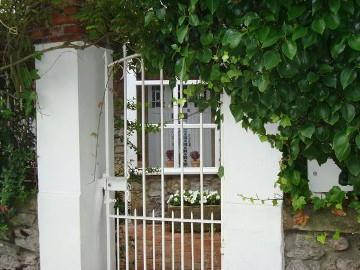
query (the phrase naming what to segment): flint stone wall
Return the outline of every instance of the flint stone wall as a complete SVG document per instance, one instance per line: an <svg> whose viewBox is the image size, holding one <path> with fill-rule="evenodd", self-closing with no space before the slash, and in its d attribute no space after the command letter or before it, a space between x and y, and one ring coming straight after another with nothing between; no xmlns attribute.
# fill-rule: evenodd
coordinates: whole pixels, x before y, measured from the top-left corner
<svg viewBox="0 0 360 270"><path fill-rule="evenodd" d="M360 225L356 221L356 214L349 210L346 217L339 217L335 216L328 211L313 212L309 211L310 219L309 223L304 228L293 224L291 217L291 209L284 209L284 232L285 248L284 252L285 260L285 270L360 270ZM316 240L317 235L325 233L327 236L325 244L322 244ZM340 238L336 240L332 238L337 229L340 231Z"/></svg>
<svg viewBox="0 0 360 270"><path fill-rule="evenodd" d="M27 204L18 210L18 214L13 218L11 219L9 229L6 233L2 235L0 233L0 270L39 270L39 236L37 220L37 208L36 199L31 199Z"/></svg>

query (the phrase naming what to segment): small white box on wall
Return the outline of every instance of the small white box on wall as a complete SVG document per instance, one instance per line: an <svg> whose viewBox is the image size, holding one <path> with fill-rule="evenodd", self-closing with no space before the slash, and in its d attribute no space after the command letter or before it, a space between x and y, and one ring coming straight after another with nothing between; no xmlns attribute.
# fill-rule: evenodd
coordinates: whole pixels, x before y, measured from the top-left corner
<svg viewBox="0 0 360 270"><path fill-rule="evenodd" d="M354 187L350 186L343 186L339 184L339 177L341 170L335 163L332 159L328 159L328 161L320 166L317 161L313 160L307 162L308 173L309 185L311 191L315 193L322 193L327 192L334 186L338 186L344 191L352 191Z"/></svg>

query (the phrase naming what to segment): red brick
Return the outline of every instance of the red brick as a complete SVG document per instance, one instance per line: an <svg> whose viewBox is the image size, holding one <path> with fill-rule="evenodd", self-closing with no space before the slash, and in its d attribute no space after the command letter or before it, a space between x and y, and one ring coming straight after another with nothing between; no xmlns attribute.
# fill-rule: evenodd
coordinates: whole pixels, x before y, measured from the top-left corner
<svg viewBox="0 0 360 270"><path fill-rule="evenodd" d="M86 31L79 26L77 25L72 25L68 26L63 26L64 33L67 34L82 34Z"/></svg>
<svg viewBox="0 0 360 270"><path fill-rule="evenodd" d="M67 15L63 13L54 13L52 17L52 21L53 25L59 25L70 24L74 24L78 23L78 22L74 16Z"/></svg>

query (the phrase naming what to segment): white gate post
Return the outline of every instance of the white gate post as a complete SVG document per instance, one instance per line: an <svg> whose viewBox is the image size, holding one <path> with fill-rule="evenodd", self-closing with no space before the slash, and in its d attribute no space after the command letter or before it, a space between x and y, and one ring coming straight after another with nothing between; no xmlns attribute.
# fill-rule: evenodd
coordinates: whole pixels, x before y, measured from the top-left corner
<svg viewBox="0 0 360 270"><path fill-rule="evenodd" d="M104 136L104 112L102 108L105 88L104 61L105 49L92 46L84 50L64 48L46 52L36 66L41 77L37 82L38 105L37 116L37 143L39 186L38 201L38 207L40 238L40 262L42 270L95 270L106 269L106 224L103 191L96 179L100 178L105 169ZM38 50L57 44L36 45Z"/></svg>
<svg viewBox="0 0 360 270"><path fill-rule="evenodd" d="M248 201L243 201L239 194L249 197L274 198L274 193L281 194L274 186L279 170L279 162L281 158L281 154L267 143L261 142L257 135L242 128L240 123L236 123L229 109L230 97L224 94L223 106L224 120L222 127L222 160L224 168L224 176L222 186L223 207L222 212L222 230L224 254L223 269L256 269L279 270L283 269L283 250L281 200L278 206L274 207L271 201L265 203L257 202L253 204Z"/></svg>

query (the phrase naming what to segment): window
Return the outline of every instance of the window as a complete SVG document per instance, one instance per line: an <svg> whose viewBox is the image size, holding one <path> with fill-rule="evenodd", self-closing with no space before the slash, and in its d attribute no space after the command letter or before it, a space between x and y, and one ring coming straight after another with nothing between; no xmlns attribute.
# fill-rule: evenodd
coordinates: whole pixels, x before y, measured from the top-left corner
<svg viewBox="0 0 360 270"><path fill-rule="evenodd" d="M214 121L214 115L210 108L209 108L202 113L203 123L203 137L201 141L200 136L200 114L196 105L191 102L187 102L182 109L183 121L182 129L181 125L180 115L181 107L173 101L181 97L179 81L174 88L170 88L169 81L164 80L164 98L163 102L164 124L164 130L163 153L161 153L161 136L160 132L147 132L145 140L146 148L146 167L156 168L161 166L161 155L163 155L165 169L168 174L179 172L181 167L181 152L183 155L183 162L185 173L199 170L200 158L203 158L204 173L217 173L220 160L220 133ZM147 105L145 114L146 118L146 123L157 125L161 123L161 110L160 89L159 80L145 80L145 96ZM136 97L138 104L141 99L141 81L136 80L134 86L130 85L128 89L128 100ZM138 132L135 139L130 140L141 148L141 132ZM197 81L188 81L183 85L183 89L186 89L187 85L197 83ZM141 153L134 155L138 163L141 162ZM137 118L141 124L141 108L137 113ZM201 147L199 146L202 142L203 157L200 157ZM183 140L181 144L181 137ZM182 152L181 145L183 146Z"/></svg>

